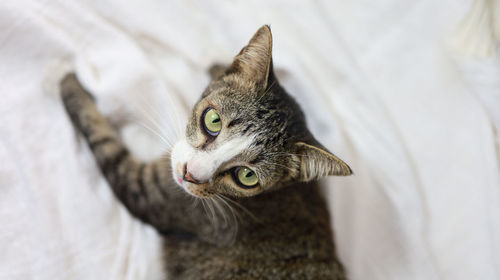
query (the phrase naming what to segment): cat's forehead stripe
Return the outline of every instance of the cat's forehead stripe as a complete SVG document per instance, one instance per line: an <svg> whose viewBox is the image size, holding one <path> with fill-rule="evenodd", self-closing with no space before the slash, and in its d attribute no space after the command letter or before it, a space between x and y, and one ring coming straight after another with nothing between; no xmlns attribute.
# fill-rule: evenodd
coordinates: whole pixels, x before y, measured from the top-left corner
<svg viewBox="0 0 500 280"><path fill-rule="evenodd" d="M253 137L245 136L240 137L236 137L230 140L218 147L214 150L208 153L211 156L217 157L217 161L221 163L226 162L232 159L236 156L240 154L244 151L248 149L253 142Z"/></svg>
<svg viewBox="0 0 500 280"><path fill-rule="evenodd" d="M257 164L263 160L264 158L265 157L261 154L257 154L259 155L256 155L254 159L250 161L248 162L253 165Z"/></svg>
<svg viewBox="0 0 500 280"><path fill-rule="evenodd" d="M233 126L237 125L243 122L244 120L241 118L234 118L228 125L227 127L229 128Z"/></svg>

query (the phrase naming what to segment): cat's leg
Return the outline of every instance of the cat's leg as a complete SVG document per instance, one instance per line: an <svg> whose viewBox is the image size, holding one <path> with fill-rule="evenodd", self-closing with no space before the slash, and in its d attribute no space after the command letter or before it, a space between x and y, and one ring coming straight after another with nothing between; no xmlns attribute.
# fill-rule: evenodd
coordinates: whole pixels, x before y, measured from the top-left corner
<svg viewBox="0 0 500 280"><path fill-rule="evenodd" d="M184 215L179 210L189 197L173 184L168 156L147 164L136 161L121 141L115 131L105 117L100 114L91 95L81 86L74 74L69 74L61 81L61 94L64 105L74 125L84 136L102 172L115 194L133 215L163 231L178 226L173 224L179 218L175 215Z"/></svg>
<svg viewBox="0 0 500 280"><path fill-rule="evenodd" d="M69 74L61 81L61 94L64 105L74 125L84 136L102 172L116 196L120 199L130 212L144 221L159 227L168 226L169 221L164 214L155 212L161 212L165 210L167 203L173 192L169 190L172 184L164 183L172 180L169 176L169 164L168 159L161 159L149 164L137 162L131 155L128 149L123 145L116 132L105 118L100 114L95 105L93 98L80 84L74 74Z"/></svg>
<svg viewBox="0 0 500 280"><path fill-rule="evenodd" d="M195 199L182 190L173 180L170 165L170 158L168 154L164 157L149 163L144 163L136 161L119 138L117 133L104 116L100 114L90 93L83 88L74 74L68 74L61 82L61 94L64 105L74 125L84 136L102 172L116 196L125 206L129 212L143 221L152 225L161 232L187 232L196 234L202 239L211 242L227 239L232 233L230 229L233 225L228 225L224 228L214 226L214 220L216 213L211 216L207 215L206 210L202 207L203 203L193 204Z"/></svg>

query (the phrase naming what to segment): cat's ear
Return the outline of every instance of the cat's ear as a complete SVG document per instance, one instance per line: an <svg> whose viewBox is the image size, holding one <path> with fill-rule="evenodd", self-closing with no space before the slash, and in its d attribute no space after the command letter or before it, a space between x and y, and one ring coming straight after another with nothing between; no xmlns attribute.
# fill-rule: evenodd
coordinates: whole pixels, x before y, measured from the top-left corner
<svg viewBox="0 0 500 280"><path fill-rule="evenodd" d="M228 70L228 73L234 73L239 74L242 78L254 82L260 86L266 88L269 80L270 72L272 72L272 37L270 28L268 25L264 25L255 33L249 42L234 59Z"/></svg>
<svg viewBox="0 0 500 280"><path fill-rule="evenodd" d="M351 168L343 161L331 153L322 148L301 142L295 144L297 153L300 157L301 162L300 163L299 180L305 182L331 175L342 176L347 176L352 174Z"/></svg>

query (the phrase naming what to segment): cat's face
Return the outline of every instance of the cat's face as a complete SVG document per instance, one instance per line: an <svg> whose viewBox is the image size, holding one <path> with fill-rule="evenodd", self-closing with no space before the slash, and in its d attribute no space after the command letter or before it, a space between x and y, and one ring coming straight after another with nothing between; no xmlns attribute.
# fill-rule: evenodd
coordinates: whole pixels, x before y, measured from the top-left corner
<svg viewBox="0 0 500 280"><path fill-rule="evenodd" d="M297 104L281 87L273 74L271 58L272 39L269 26L262 26L249 42L235 58L231 66L221 73L211 82L194 108L187 126L185 138L176 143L172 151L171 161L174 177L179 185L190 194L199 197L209 197L218 194L240 197L254 196L264 191L279 188L292 181L306 181L329 175L351 175L351 170L346 164L320 146L311 135L306 126L303 113Z"/></svg>

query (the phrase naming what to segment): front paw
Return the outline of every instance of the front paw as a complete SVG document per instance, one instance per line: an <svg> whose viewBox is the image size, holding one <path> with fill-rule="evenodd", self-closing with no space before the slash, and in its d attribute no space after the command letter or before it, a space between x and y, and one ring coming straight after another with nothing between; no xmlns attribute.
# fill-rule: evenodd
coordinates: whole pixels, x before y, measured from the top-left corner
<svg viewBox="0 0 500 280"><path fill-rule="evenodd" d="M94 97L81 85L74 73L69 73L60 81L60 93L62 98L63 104L75 127L82 131L85 131L87 126L88 121L96 115L98 115L98 111L95 107Z"/></svg>
<svg viewBox="0 0 500 280"><path fill-rule="evenodd" d="M95 98L94 97L91 93L84 89L84 88L78 80L75 73L71 72L71 73L66 74L64 78L61 80L60 85L61 95L63 99L63 100L68 99L75 98L75 96L79 95L83 95L87 98L94 102L95 102Z"/></svg>

